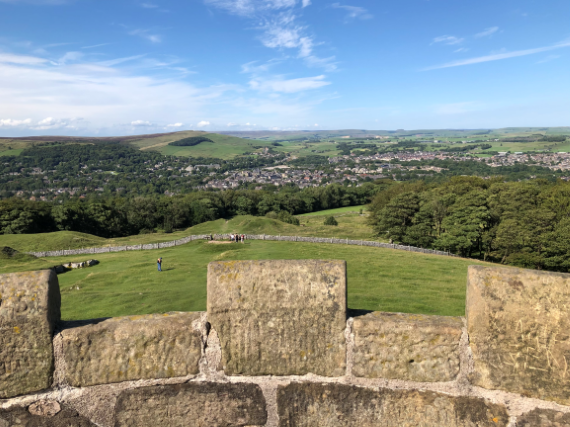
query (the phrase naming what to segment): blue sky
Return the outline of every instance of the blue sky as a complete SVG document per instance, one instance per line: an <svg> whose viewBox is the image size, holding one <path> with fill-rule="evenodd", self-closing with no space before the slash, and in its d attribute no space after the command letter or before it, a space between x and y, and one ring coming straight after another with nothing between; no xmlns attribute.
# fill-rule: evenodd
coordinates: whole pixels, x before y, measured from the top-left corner
<svg viewBox="0 0 570 427"><path fill-rule="evenodd" d="M570 126L570 2L566 0L402 0L396 1L326 0L0 0L0 136L49 134L102 135L138 134L190 129L217 130L274 129L361 129L482 128L513 126Z"/></svg>

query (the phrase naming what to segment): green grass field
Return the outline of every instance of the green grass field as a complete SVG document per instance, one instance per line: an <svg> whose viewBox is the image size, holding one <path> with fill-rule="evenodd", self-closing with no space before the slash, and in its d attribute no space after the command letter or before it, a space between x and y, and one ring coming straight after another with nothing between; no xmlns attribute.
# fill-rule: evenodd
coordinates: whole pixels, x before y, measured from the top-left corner
<svg viewBox="0 0 570 427"><path fill-rule="evenodd" d="M215 244L199 241L185 245L161 250L97 254L100 265L80 270L74 270L58 276L62 295L62 317L67 320L180 311L200 311L206 309L206 275L208 262L219 260L282 259L346 259L348 266L348 306L354 309L448 315L464 315L467 266L471 264L483 264L476 261L386 249L355 246L262 241L251 241L246 244ZM0 273L44 269L64 262L83 261L91 257L83 255L61 258L11 260L0 259ZM163 273L156 272L156 259L159 255L164 258Z"/></svg>
<svg viewBox="0 0 570 427"><path fill-rule="evenodd" d="M320 211L299 215L299 217L314 216L327 216L340 214L360 212L361 208L364 212L366 209L366 205L360 205L358 206L351 206L345 207L326 210Z"/></svg>
<svg viewBox="0 0 570 427"><path fill-rule="evenodd" d="M242 155L246 152L261 152L261 149L255 149L254 147L268 147L272 146L269 142L253 141L226 135L222 135L213 133L203 135L214 142L203 142L195 146L187 147L182 147L166 145L160 147L160 153L168 155L202 157L206 157L226 159L230 159L238 155Z"/></svg>

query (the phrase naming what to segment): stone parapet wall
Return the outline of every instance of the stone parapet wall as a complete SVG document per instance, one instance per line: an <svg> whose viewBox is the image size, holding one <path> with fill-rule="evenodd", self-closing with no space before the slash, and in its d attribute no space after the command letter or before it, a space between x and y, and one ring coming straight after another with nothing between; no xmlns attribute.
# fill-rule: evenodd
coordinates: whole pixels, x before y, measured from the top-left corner
<svg viewBox="0 0 570 427"><path fill-rule="evenodd" d="M303 260L299 261L235 261L211 263L208 270L208 310L201 313L172 313L57 323L59 312L56 276L52 273L30 273L0 276L0 342L0 353L0 427L16 425L43 426L150 426L157 427L208 426L405 427L570 426L569 378L565 363L569 355L570 275L506 268L469 267L466 318L378 312L347 318L346 299L346 264L342 261ZM31 349L25 367L13 362L21 357L18 348ZM43 333L26 333L32 321Z"/></svg>
<svg viewBox="0 0 570 427"><path fill-rule="evenodd" d="M212 238L215 240L230 240L230 234L208 234L206 235L194 235L173 241L161 243L111 247L87 248L82 249L36 252L28 252L28 254L38 257L54 257L115 252L149 250L154 250L182 245L197 240L208 240ZM449 252L426 249L409 246L390 244L375 241L327 238L292 236L252 235L245 235L247 240L257 240L280 241L297 242L351 245L376 247L437 255L448 256L457 256Z"/></svg>

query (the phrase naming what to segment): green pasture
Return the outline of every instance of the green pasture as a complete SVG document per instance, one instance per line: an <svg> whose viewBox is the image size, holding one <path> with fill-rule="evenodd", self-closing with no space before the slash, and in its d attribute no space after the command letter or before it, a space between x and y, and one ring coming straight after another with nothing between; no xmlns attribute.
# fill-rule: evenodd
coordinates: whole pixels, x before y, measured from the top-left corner
<svg viewBox="0 0 570 427"><path fill-rule="evenodd" d="M214 244L201 240L184 245L160 250L97 254L100 265L80 270L73 270L58 276L62 295L62 317L67 320L180 311L201 311L206 309L206 286L207 264L212 261L221 260L292 259L338 259L348 261L348 306L353 309L448 315L464 315L467 266L471 264L483 264L477 261L378 248L342 245L260 241L250 241L245 244L228 243ZM38 259L25 256L20 259L0 259L0 273L45 269L66 262L77 262L89 259L88 254L79 256ZM157 257L163 257L163 272L157 272L156 261Z"/></svg>
<svg viewBox="0 0 570 427"><path fill-rule="evenodd" d="M360 205L358 206L351 206L345 207L326 210L320 211L299 215L299 217L314 216L327 216L340 214L360 212L361 208L364 212L366 209L366 205Z"/></svg>
<svg viewBox="0 0 570 427"><path fill-rule="evenodd" d="M134 139L127 142L125 142L129 145L142 150L149 149L158 149L163 146L167 145L168 143L190 137L198 136L206 134L206 132L200 131L179 131L181 132L176 132L164 134L165 135L149 138Z"/></svg>
<svg viewBox="0 0 570 427"><path fill-rule="evenodd" d="M0 152L0 157L5 156L18 156L23 150L23 148L19 149L8 149L1 151Z"/></svg>
<svg viewBox="0 0 570 427"><path fill-rule="evenodd" d="M203 142L195 146L187 147L181 147L165 145L159 148L160 153L167 155L205 157L226 159L230 159L238 155L242 155L246 152L259 152L259 149L254 149L253 146L270 147L270 142L260 141L253 141L226 135L211 133L202 135L215 142Z"/></svg>

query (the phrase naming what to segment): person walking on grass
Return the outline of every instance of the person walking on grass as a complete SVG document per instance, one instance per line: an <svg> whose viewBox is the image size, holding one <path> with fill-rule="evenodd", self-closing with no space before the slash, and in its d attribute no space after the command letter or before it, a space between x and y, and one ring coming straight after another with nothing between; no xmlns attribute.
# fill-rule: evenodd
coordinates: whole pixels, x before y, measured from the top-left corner
<svg viewBox="0 0 570 427"><path fill-rule="evenodd" d="M158 271L160 272L163 270L161 269L162 263L162 257L159 257L157 261L157 263Z"/></svg>

